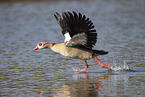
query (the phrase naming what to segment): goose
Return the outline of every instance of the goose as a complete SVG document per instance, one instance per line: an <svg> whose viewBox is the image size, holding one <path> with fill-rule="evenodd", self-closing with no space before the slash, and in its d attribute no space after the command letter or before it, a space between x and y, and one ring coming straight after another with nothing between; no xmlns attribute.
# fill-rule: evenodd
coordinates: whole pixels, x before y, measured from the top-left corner
<svg viewBox="0 0 145 97"><path fill-rule="evenodd" d="M62 30L62 33L64 37L64 43L60 43L44 42L38 43L34 49L33 50L43 49L47 49L48 48L55 52L56 52L64 56L76 59L80 61L80 62L85 64L85 68L77 72L82 72L86 71L86 70L89 66L87 62L87 60L92 59L92 58L96 60L102 67L109 69L111 69L109 65L104 64L104 61L103 63L96 57L100 55L104 55L108 54L108 52L103 50L97 50L93 49L97 41L97 33L94 25L91 20L84 15L80 14L82 13L77 13L74 11L70 12L69 11L65 12L62 12L62 15L56 12L54 15L54 16L56 19Z"/></svg>

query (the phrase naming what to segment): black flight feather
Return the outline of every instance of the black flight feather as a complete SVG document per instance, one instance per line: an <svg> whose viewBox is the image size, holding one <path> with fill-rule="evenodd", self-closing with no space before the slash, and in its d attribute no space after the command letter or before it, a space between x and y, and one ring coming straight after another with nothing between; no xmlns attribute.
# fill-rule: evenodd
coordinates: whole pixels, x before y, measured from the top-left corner
<svg viewBox="0 0 145 97"><path fill-rule="evenodd" d="M62 12L62 18L56 11L56 15L55 13L54 15L59 25L61 26L62 30L62 34L64 35L65 33L69 33L69 34L71 38L71 40L67 43L65 44L68 46L74 46L81 45L86 48L88 49L92 49L92 48L95 44L97 41L97 34L95 28L95 27L90 19L80 13L77 14L77 13L73 11L74 12ZM83 33L85 34L80 34Z"/></svg>

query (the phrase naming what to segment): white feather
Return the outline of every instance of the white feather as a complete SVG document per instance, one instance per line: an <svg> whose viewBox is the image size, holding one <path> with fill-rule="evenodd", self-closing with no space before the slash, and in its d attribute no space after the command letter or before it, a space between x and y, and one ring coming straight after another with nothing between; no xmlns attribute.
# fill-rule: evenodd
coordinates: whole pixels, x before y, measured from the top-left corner
<svg viewBox="0 0 145 97"><path fill-rule="evenodd" d="M68 32L64 34L65 37L65 41L63 42L68 42L71 38Z"/></svg>

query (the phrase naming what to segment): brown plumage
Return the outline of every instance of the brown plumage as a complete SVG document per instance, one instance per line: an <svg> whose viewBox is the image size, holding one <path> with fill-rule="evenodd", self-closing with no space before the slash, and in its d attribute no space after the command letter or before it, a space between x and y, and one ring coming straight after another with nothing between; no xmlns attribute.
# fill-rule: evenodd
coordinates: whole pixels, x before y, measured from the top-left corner
<svg viewBox="0 0 145 97"><path fill-rule="evenodd" d="M64 56L73 58L77 59L87 65L86 66L86 67L80 71L78 72L82 72L85 71L88 67L87 61L86 60L93 58L98 61L101 66L106 68L110 69L110 66L105 64L101 63L97 57L99 55L103 55L108 54L108 52L101 50L96 50L92 49L95 44L97 41L97 34L95 28L95 27L90 19L80 13L77 14L77 13L73 11L72 13L70 12L63 12L61 18L61 15L57 13L54 15L58 23L62 29L62 34L64 35L65 39L64 43L57 44L53 43L49 43L45 42L37 44L35 48L32 50L36 50L45 48L49 48L54 51Z"/></svg>

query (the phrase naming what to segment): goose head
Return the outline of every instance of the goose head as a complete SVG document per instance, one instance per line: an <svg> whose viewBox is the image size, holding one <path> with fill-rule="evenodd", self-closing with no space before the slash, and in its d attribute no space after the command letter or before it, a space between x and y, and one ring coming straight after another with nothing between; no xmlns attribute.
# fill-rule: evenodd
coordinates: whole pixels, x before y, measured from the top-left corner
<svg viewBox="0 0 145 97"><path fill-rule="evenodd" d="M33 50L43 49L47 48L51 48L55 43L42 42L40 44L39 42Z"/></svg>

